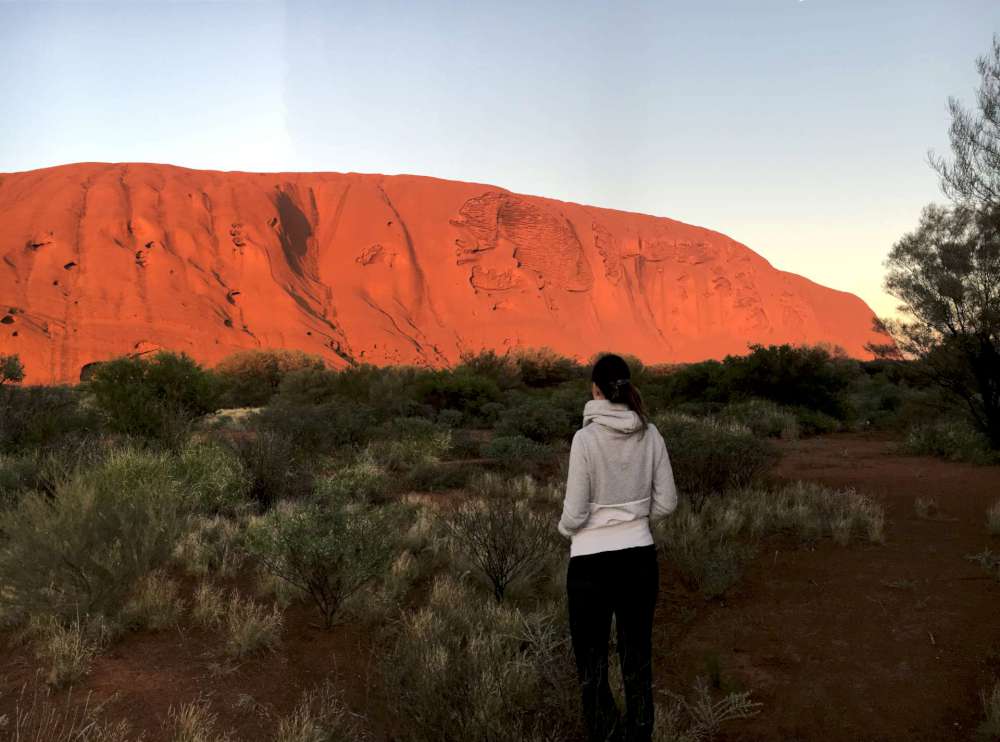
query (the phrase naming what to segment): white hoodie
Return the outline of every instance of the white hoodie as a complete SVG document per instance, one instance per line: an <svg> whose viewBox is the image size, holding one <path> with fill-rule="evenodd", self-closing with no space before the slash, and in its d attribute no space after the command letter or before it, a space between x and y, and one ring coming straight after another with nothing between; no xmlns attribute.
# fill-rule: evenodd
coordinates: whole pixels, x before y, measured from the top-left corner
<svg viewBox="0 0 1000 742"><path fill-rule="evenodd" d="M585 404L582 428L575 434L572 442L563 511L558 526L560 533L572 539L570 556L574 556L653 544L649 522L658 520L674 511L677 505L677 493L669 457L662 436L651 422L643 432L639 416L624 403L613 403L606 400L591 400Z"/></svg>

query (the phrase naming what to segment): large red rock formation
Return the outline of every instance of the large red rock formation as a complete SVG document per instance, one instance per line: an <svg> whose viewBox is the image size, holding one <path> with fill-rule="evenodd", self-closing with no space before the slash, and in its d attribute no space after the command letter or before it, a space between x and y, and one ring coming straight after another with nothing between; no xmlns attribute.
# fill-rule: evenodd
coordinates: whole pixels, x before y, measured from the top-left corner
<svg viewBox="0 0 1000 742"><path fill-rule="evenodd" d="M833 343L857 357L868 357L863 344L886 339L872 332L872 311L857 297L776 269L748 248L719 233L667 219L515 194L497 187L421 177L320 173L255 173L200 171L164 165L85 163L0 176L0 353L19 353L32 384L76 380L86 363L168 347L210 364L237 350L251 348L297 348L326 357L335 367L349 362L449 364L465 350L542 346L583 358L605 348L634 354L649 362L688 361L746 352L747 343Z"/></svg>

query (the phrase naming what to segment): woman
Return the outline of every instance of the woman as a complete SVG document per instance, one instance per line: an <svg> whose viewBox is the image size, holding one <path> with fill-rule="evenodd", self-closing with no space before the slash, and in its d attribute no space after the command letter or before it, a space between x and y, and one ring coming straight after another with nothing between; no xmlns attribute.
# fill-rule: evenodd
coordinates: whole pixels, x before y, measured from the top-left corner
<svg viewBox="0 0 1000 742"><path fill-rule="evenodd" d="M629 742L650 741L653 729L654 716L652 692L651 641L653 615L658 589L658 562L650 524L676 510L677 494L667 450L660 432L647 419L638 390L632 385L629 367L621 357L611 354L602 356L592 368L592 398L584 407L583 426L573 437L563 511L557 528L572 541L567 580L570 628L582 693L584 714L591 742L625 739ZM626 710L623 720L608 685L608 646L612 616L617 626L617 646L623 674Z"/></svg>

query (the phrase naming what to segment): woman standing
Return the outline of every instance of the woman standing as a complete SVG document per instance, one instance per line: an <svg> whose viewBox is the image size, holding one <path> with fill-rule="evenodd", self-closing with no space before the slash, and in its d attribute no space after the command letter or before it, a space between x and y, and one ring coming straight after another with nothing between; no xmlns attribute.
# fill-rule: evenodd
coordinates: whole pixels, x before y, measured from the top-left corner
<svg viewBox="0 0 1000 742"><path fill-rule="evenodd" d="M584 714L591 742L623 739L629 742L649 742L654 721L652 689L651 642L653 616L658 591L659 569L650 524L676 510L677 494L667 450L660 432L647 419L638 390L632 384L628 364L619 356L608 353L595 362L592 372L592 398L584 407L583 426L573 437L563 511L557 528L572 541L567 580L570 629L581 687ZM617 643L624 683L626 713L622 719L608 684L608 646L612 616L617 626Z"/></svg>

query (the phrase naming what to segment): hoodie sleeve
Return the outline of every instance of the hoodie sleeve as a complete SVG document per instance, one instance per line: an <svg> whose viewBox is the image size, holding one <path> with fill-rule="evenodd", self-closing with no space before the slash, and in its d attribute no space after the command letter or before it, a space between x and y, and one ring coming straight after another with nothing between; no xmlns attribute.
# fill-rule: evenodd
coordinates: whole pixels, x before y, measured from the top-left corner
<svg viewBox="0 0 1000 742"><path fill-rule="evenodd" d="M650 518L651 523L660 520L674 511L678 503L678 496L668 452L661 436L657 430L656 450L654 454L654 464Z"/></svg>
<svg viewBox="0 0 1000 742"><path fill-rule="evenodd" d="M566 488L562 513L558 525L559 532L568 539L586 523L590 515L590 499L591 489L589 467L581 429L574 436L571 447Z"/></svg>

